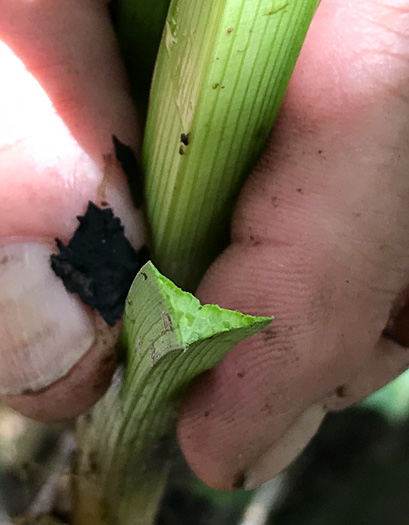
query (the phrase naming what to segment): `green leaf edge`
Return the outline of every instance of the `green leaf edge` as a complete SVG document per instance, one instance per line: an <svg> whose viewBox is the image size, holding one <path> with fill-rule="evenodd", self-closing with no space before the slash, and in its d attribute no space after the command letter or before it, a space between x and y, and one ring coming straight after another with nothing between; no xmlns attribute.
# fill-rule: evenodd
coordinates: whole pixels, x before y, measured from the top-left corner
<svg viewBox="0 0 409 525"><path fill-rule="evenodd" d="M141 270L141 272L154 274L160 287L162 292L166 297L168 305L177 322L176 327L179 331L179 335L182 346L186 347L195 342L209 338L217 334L252 325L270 323L275 317L253 316L236 311L222 308L216 304L202 304L199 299L189 292L183 290L177 286L169 279L159 272L150 260Z"/></svg>

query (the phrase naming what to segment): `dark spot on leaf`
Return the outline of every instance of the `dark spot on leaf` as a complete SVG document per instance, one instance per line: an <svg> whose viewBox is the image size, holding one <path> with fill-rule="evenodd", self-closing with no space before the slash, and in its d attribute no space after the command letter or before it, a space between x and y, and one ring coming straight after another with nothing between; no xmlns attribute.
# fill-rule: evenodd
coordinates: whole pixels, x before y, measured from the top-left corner
<svg viewBox="0 0 409 525"><path fill-rule="evenodd" d="M125 237L124 230L119 218L115 217L111 209L101 209L89 202L85 216L78 216L79 226L67 245L56 239L59 254L51 256L51 266L56 275L61 278L67 291L78 294L84 303L97 310L108 324L112 326L122 315L127 294L137 272L146 261L146 249L137 253Z"/></svg>
<svg viewBox="0 0 409 525"><path fill-rule="evenodd" d="M161 351L156 348L154 343L152 343L149 348L149 352L151 360L151 363L154 364L159 360L161 356Z"/></svg>
<svg viewBox="0 0 409 525"><path fill-rule="evenodd" d="M233 32L233 27L232 29L231 27L227 29L227 33L230 34Z"/></svg>
<svg viewBox="0 0 409 525"><path fill-rule="evenodd" d="M210 415L209 411L205 411L204 416L205 418L209 417L209 413Z"/></svg>
<svg viewBox="0 0 409 525"><path fill-rule="evenodd" d="M183 147L183 146L180 146L179 150L179 154L182 155L186 154L185 153L185 151Z"/></svg>
<svg viewBox="0 0 409 525"><path fill-rule="evenodd" d="M296 191L301 194L303 194L304 193L302 188L297 188L297 190Z"/></svg>
<svg viewBox="0 0 409 525"><path fill-rule="evenodd" d="M182 133L180 137L180 141L186 146L188 146L190 143L190 133L187 134L183 133Z"/></svg>
<svg viewBox="0 0 409 525"><path fill-rule="evenodd" d="M274 208L278 207L278 198L277 196L273 196L272 198L271 196L271 202Z"/></svg>
<svg viewBox="0 0 409 525"><path fill-rule="evenodd" d="M147 280L148 278L146 274L147 273L141 272L142 277L143 275L144 280ZM131 301L128 302L131 303Z"/></svg>
<svg viewBox="0 0 409 525"><path fill-rule="evenodd" d="M127 178L135 206L139 208L143 202L143 173L134 151L129 147L120 142L118 138L114 135L112 138L116 157L120 164Z"/></svg>
<svg viewBox="0 0 409 525"><path fill-rule="evenodd" d="M217 89L220 85L220 83L216 83L214 84L213 84L212 88L215 89Z"/></svg>
<svg viewBox="0 0 409 525"><path fill-rule="evenodd" d="M242 378L243 378L245 374L243 372L239 372L238 374L237 372L237 377Z"/></svg>
<svg viewBox="0 0 409 525"><path fill-rule="evenodd" d="M172 319L168 312L163 311L161 314L162 321L164 328L164 329L163 333L175 331L174 330Z"/></svg>

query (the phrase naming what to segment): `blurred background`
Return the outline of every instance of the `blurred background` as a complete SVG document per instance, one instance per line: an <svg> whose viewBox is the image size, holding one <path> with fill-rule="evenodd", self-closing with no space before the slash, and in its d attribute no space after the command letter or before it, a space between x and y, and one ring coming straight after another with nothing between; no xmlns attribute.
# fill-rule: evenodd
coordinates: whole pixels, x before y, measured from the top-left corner
<svg viewBox="0 0 409 525"><path fill-rule="evenodd" d="M181 458L175 464L156 525L342 525L409 525L409 371L359 404L345 411L327 415L319 432L303 453L288 469L256 491L227 493L211 490L195 478ZM57 525L69 522L70 508L69 494L70 480L70 464L75 458L74 430L67 425L41 425L18 415L6 407L0 406L0 525L27 525L32 524ZM45 513L52 517L44 518Z"/></svg>

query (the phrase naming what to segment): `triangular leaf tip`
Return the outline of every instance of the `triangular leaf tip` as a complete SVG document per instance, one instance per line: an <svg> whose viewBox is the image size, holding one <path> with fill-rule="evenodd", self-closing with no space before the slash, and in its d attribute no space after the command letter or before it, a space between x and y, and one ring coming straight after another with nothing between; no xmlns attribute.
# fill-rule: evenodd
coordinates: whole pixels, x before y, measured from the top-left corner
<svg viewBox="0 0 409 525"><path fill-rule="evenodd" d="M206 339L220 333L251 326L260 329L268 325L275 318L248 315L241 312L222 308L216 304L201 304L198 298L176 286L172 281L160 273L150 260L141 269L138 275L140 279L146 280L150 278L155 280L161 295L165 298L169 308L173 323L177 328L184 345L188 345L195 341Z"/></svg>

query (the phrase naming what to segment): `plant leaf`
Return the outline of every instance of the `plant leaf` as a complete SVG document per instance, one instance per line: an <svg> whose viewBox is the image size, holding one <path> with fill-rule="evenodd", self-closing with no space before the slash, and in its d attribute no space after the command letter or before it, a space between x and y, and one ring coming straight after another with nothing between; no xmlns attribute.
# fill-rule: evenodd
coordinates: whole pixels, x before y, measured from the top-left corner
<svg viewBox="0 0 409 525"><path fill-rule="evenodd" d="M266 144L310 22L319 0L171 0L156 64L150 98L142 161L146 182L147 217L152 233L153 260L162 272L184 288L194 291L200 278L211 262L228 241L230 215L242 184Z"/></svg>
<svg viewBox="0 0 409 525"><path fill-rule="evenodd" d="M168 472L169 462L175 449L175 427L178 407L185 389L195 376L213 367L240 341L252 335L270 323L271 318L251 316L223 309L215 305L203 305L192 295L179 289L149 262L138 273L128 297L125 313L122 343L127 350L126 370L123 382L118 376L104 399L94 407L91 424L85 417L79 428L82 447L77 469L77 506L74 523L90 525L88 510L91 505L102 523L120 525L149 525L153 521Z"/></svg>

